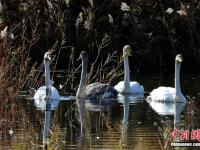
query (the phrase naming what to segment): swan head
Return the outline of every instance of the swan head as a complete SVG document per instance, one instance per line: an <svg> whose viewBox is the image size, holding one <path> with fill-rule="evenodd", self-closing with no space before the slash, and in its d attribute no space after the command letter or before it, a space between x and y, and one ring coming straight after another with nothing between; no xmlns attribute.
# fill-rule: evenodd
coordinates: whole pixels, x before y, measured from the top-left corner
<svg viewBox="0 0 200 150"><path fill-rule="evenodd" d="M87 61L88 59L88 55L86 51L82 51L80 54L79 58L77 59L79 60L82 59L80 60Z"/></svg>
<svg viewBox="0 0 200 150"><path fill-rule="evenodd" d="M182 63L183 62L183 58L181 54L178 54L175 59L176 63Z"/></svg>
<svg viewBox="0 0 200 150"><path fill-rule="evenodd" d="M131 56L132 51L130 45L125 45L123 49L123 58L126 56Z"/></svg>
<svg viewBox="0 0 200 150"><path fill-rule="evenodd" d="M44 58L45 61L51 61L51 52L49 51L45 53Z"/></svg>

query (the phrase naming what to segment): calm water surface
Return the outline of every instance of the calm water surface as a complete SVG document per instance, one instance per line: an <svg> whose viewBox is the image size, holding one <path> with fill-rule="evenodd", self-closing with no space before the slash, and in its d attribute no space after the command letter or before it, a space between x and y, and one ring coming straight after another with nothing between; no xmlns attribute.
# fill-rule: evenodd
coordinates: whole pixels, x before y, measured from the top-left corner
<svg viewBox="0 0 200 150"><path fill-rule="evenodd" d="M175 127L179 129L198 129L200 125L200 105L199 101L200 93L200 78L196 76L184 76L182 82L183 92L187 99L187 104L176 104L148 102L144 99L136 99L134 95L130 95L122 96L108 104L102 105L90 101L86 101L85 106L85 117L81 120L79 115L80 115L75 101L61 101L56 110L52 111L51 120L51 129L49 132L50 137L49 142L49 148L54 149L67 149L71 150L75 149L116 150L122 149L139 150L156 150L191 149L199 149L199 147L171 147L170 145L171 141L170 134ZM25 96L19 99L21 105L20 105L19 110L21 115L12 125L12 127L14 132L11 137L8 133L9 128L1 132L0 141L0 149L44 149L42 142L42 138L44 119L44 110L38 110L31 98L22 92ZM167 76L168 80L159 78L161 76L154 76L142 79L138 78L137 80L144 85L146 93L145 98L148 94L148 92L160 85L173 86L173 76ZM194 140L186 142L199 142ZM4 123L1 120L1 125ZM80 125L82 121L83 126Z"/></svg>

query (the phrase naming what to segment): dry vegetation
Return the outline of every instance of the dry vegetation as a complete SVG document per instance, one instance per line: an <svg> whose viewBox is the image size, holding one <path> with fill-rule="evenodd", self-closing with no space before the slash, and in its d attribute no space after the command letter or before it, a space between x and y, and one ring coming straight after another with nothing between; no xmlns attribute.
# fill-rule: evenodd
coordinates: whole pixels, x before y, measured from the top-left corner
<svg viewBox="0 0 200 150"><path fill-rule="evenodd" d="M113 77L119 75L114 68L117 68L120 57L122 47L126 44L130 44L132 46L134 53L131 63L132 70L139 70L144 72L151 71L168 71L173 69L174 56L180 52L184 55L184 59L189 60L184 65L187 71L193 71L190 66L196 63L199 65L199 59L200 33L199 29L200 23L200 5L199 1L193 0L178 0L144 1L140 0L136 1L107 0L99 2L98 0L40 0L30 1L32 0L21 1L1 0L0 11L1 16L0 20L1 40L1 65L4 69L13 70L8 61L16 66L17 74L11 73L19 83L21 88L27 83L21 78L28 78L28 74L35 63L38 63L34 68L38 70L38 66L42 63L44 52L50 48L54 50L56 55L55 62L53 69L69 69L68 74L69 77L65 85L74 82L79 62L74 61L82 50L89 51L90 65L89 78L89 82L99 81L108 82L112 81ZM29 86L37 87L39 85L31 81ZM29 79L38 81L38 79L42 75ZM9 72L3 71L6 77ZM17 87L15 80L11 79ZM28 67L29 71L24 71ZM25 64L20 67L19 64ZM20 72L26 72L26 75ZM2 85L6 86L6 82Z"/></svg>

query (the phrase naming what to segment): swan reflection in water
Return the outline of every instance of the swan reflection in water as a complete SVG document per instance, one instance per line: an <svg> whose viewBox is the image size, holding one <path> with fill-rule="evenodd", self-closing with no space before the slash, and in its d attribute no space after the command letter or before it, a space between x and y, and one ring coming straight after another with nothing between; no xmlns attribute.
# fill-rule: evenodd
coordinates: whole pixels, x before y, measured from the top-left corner
<svg viewBox="0 0 200 150"><path fill-rule="evenodd" d="M109 98L110 99L98 97L97 98L93 98L87 99L85 101L85 106L87 110L95 112L105 111L109 111L110 107L113 107L117 105L118 103L119 102L115 99Z"/></svg>
<svg viewBox="0 0 200 150"><path fill-rule="evenodd" d="M81 140L84 135L85 120L85 99L77 99L76 104L77 102L77 106L79 113L79 119L81 127L80 136Z"/></svg>
<svg viewBox="0 0 200 150"><path fill-rule="evenodd" d="M124 99L123 104L123 112L122 127L122 137L121 137L123 149L124 148L127 146L127 132L129 120L129 111L130 101L130 97L124 95L123 97L120 97Z"/></svg>
<svg viewBox="0 0 200 150"><path fill-rule="evenodd" d="M98 141L102 141L104 137L103 133L102 135L102 130L106 133L104 134L109 134L108 136L112 136L116 135L110 134L111 130L113 132L111 126L115 124L112 122L119 122L119 117L113 116L111 115L120 112L120 107L118 102L117 99L110 99L99 97L95 97L97 98L77 99L77 107L79 112L80 134L78 138L78 146L83 149L85 148L87 149L89 145L87 140L90 139L98 145ZM118 127L117 125L116 128Z"/></svg>
<svg viewBox="0 0 200 150"><path fill-rule="evenodd" d="M126 99L129 99L130 103L136 103L143 102L144 98L143 100L144 94L142 93L128 94L121 94L119 93L117 98L119 103L124 103Z"/></svg>
<svg viewBox="0 0 200 150"><path fill-rule="evenodd" d="M165 115L173 115L174 117L174 128L178 128L180 123L180 117L181 113L184 109L184 107L186 103L169 103L171 102L166 103L153 101L149 101L148 100L149 104L154 111L160 115L164 116Z"/></svg>
<svg viewBox="0 0 200 150"><path fill-rule="evenodd" d="M50 100L51 106L51 110L56 110L57 109L60 102L61 101L70 101L75 100L75 96L60 96L60 99L58 100ZM34 101L34 104L38 111L39 110L45 110L46 108L46 100L44 99L40 99L36 101Z"/></svg>
<svg viewBox="0 0 200 150"><path fill-rule="evenodd" d="M51 101L51 99L46 100L42 99L41 101L37 101L37 103L34 103L38 111L39 110L45 111L45 116L43 132L43 144L46 146L47 143L49 138L49 134L51 122L52 112L53 111L57 109L59 102L60 101L55 100L57 101Z"/></svg>
<svg viewBox="0 0 200 150"><path fill-rule="evenodd" d="M127 141L128 143L127 136L127 132L129 121L129 112L130 104L139 103L143 102L143 99L140 99L143 97L143 93L141 94L118 94L118 101L119 103L123 103L123 112L122 127L121 139L122 143L121 143L123 148L126 148L128 144Z"/></svg>
<svg viewBox="0 0 200 150"><path fill-rule="evenodd" d="M44 99L38 100L37 103L35 101L34 104L36 106L37 110L40 110L45 111L45 116L43 132L43 144L46 145L49 138L49 133L51 124L52 112L56 110L58 107L60 101L71 101L75 99L75 97L73 96L61 96L59 102L58 100L54 100L48 99L49 100Z"/></svg>
<svg viewBox="0 0 200 150"><path fill-rule="evenodd" d="M167 124L169 125L165 124L163 127L167 129L163 131L167 133L163 133L163 135L169 135L167 136L163 136L167 138L167 137L171 137L171 132L175 129L181 130L182 127L181 126L180 122L181 118L179 117L181 117L181 113L184 109L184 107L186 103L169 103L171 102L166 103L153 101L149 101L148 100L149 104L154 111L161 116L174 116L173 119L173 123ZM167 140L165 147L168 147L169 145L168 146L169 142L168 144L169 139L164 139ZM173 126L171 125L169 124L173 124Z"/></svg>
<svg viewBox="0 0 200 150"><path fill-rule="evenodd" d="M180 115L180 114L183 110L186 103L177 103L165 102L149 101L148 102L149 104L154 111L160 115Z"/></svg>

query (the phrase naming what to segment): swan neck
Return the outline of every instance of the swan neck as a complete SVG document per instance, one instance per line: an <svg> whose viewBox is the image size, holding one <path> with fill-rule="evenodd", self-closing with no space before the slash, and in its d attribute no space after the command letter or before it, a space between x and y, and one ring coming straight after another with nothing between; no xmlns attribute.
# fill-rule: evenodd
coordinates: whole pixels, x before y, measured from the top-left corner
<svg viewBox="0 0 200 150"><path fill-rule="evenodd" d="M175 63L175 84L176 94L177 94L181 92L180 81L180 70L181 64L179 63ZM176 95L176 96L177 96L178 95Z"/></svg>
<svg viewBox="0 0 200 150"><path fill-rule="evenodd" d="M86 84L87 72L87 60L82 60L82 66L81 77L79 85L76 96L77 97L81 94L83 94Z"/></svg>
<svg viewBox="0 0 200 150"><path fill-rule="evenodd" d="M124 71L125 69L124 78L124 87L126 91L129 87L130 89L130 74L129 63L128 56L125 56L124 59Z"/></svg>
<svg viewBox="0 0 200 150"><path fill-rule="evenodd" d="M45 83L46 87L50 87L51 86L50 73L50 65L49 61L44 61L45 71Z"/></svg>

